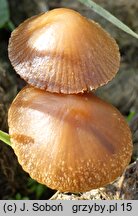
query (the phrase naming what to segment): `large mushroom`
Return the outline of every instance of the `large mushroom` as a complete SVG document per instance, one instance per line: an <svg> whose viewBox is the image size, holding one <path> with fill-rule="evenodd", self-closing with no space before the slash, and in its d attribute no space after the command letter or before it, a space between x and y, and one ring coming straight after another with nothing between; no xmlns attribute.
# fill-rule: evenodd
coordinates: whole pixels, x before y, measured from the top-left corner
<svg viewBox="0 0 138 216"><path fill-rule="evenodd" d="M10 39L9 48L9 58L17 73L31 85L47 91L60 93L71 94L92 90L97 88L105 84L113 78L119 69L120 60L119 49L114 39L98 24L93 21L87 19L71 9L59 8L61 9L55 9L49 12L38 15L26 20L13 31Z"/></svg>
<svg viewBox="0 0 138 216"><path fill-rule="evenodd" d="M131 132L124 118L116 108L100 99L93 94L66 95L50 93L31 87L26 87L19 93L13 102L9 110L8 118L9 126L9 130L11 138L12 146L18 158L19 162L25 171L29 173L32 178L50 187L61 191L78 192L87 191L91 189L100 187L114 180L121 175L131 158L132 149Z"/></svg>

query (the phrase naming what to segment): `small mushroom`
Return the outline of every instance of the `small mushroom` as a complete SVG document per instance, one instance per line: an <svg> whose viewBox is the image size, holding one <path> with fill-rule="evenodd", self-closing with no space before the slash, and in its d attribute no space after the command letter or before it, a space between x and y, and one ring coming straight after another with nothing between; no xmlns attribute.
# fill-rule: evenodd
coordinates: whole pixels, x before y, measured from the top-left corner
<svg viewBox="0 0 138 216"><path fill-rule="evenodd" d="M116 108L100 99L93 94L87 93L85 94L69 95L51 93L28 86L23 89L15 98L9 110L8 116L9 130L11 138L12 146L18 158L19 162L25 171L29 173L32 178L43 184L45 184L51 188L62 191L79 192L87 191L91 189L101 187L114 180L121 175L131 158L132 150L131 132L124 118Z"/></svg>
<svg viewBox="0 0 138 216"><path fill-rule="evenodd" d="M43 13L28 19L20 25L12 32L9 44L9 57L13 66L18 74L32 86L52 92L71 94L97 89L97 88L105 84L113 78L119 69L120 60L119 49L114 39L98 24L85 18L75 11L69 9L61 8L59 9L55 9L49 12Z"/></svg>

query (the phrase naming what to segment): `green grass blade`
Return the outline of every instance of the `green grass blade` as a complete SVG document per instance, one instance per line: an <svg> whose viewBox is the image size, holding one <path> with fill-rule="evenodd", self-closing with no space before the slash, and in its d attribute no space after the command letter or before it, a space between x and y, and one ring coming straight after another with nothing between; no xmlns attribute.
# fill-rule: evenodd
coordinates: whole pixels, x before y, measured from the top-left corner
<svg viewBox="0 0 138 216"><path fill-rule="evenodd" d="M138 34L137 34L126 25L114 16L109 12L97 4L91 0L77 0L79 1L90 8L101 16L103 17L116 26L125 32L138 39Z"/></svg>
<svg viewBox="0 0 138 216"><path fill-rule="evenodd" d="M9 134L6 133L0 130L0 140L7 144L11 146L10 138Z"/></svg>
<svg viewBox="0 0 138 216"><path fill-rule="evenodd" d="M13 22L9 20L6 25L9 30L12 31L16 28L15 27L13 23L11 23Z"/></svg>
<svg viewBox="0 0 138 216"><path fill-rule="evenodd" d="M127 117L127 121L130 122L136 114L136 112L132 111L131 111Z"/></svg>
<svg viewBox="0 0 138 216"><path fill-rule="evenodd" d="M0 0L0 28L1 28L6 24L4 23L8 22L9 18L9 12L8 1L6 0Z"/></svg>

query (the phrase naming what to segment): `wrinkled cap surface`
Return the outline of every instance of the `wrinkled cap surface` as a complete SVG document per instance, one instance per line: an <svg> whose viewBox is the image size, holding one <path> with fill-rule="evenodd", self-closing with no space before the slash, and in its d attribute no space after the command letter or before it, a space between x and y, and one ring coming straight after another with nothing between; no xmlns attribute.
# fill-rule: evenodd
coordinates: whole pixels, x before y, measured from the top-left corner
<svg viewBox="0 0 138 216"><path fill-rule="evenodd" d="M121 175L131 158L132 150L131 132L124 118L116 108L100 99L92 94L81 94L73 95L55 94L32 88L34 87L26 87L19 93L13 102L9 110L8 117L9 131L13 148L23 169L30 174L30 176L39 182L46 185L51 188L62 191L77 192L81 192L91 190L91 189L101 187L111 182Z"/></svg>
<svg viewBox="0 0 138 216"><path fill-rule="evenodd" d="M41 89L47 90L45 91L69 94L77 93L95 89L105 84L113 78L118 71L120 62L119 50L115 40L96 23L87 19L71 9L59 8L61 9L55 9L50 11L28 19L13 31L9 43L9 57L11 62L17 73L31 85Z"/></svg>

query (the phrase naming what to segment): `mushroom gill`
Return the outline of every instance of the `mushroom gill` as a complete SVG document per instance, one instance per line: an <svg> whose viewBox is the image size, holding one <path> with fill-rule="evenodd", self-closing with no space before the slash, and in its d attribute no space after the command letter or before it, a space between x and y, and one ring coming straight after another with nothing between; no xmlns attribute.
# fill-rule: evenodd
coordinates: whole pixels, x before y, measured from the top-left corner
<svg viewBox="0 0 138 216"><path fill-rule="evenodd" d="M95 89L105 84L113 78L119 69L120 60L119 49L114 39L98 24L89 20L73 10L64 8L55 9L28 19L20 25L12 32L9 44L9 57L11 62L17 73L31 85L38 88L51 92L70 94L78 93Z"/></svg>

